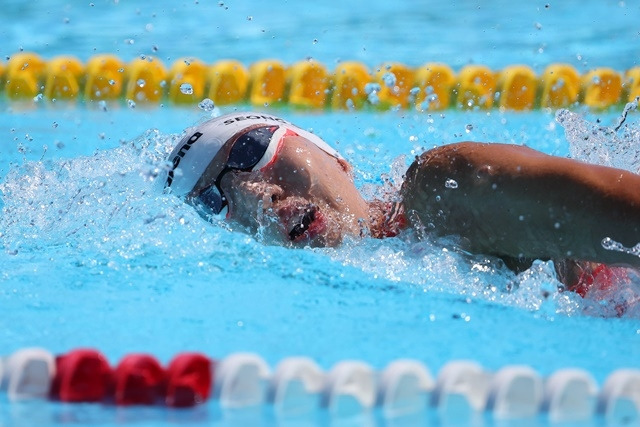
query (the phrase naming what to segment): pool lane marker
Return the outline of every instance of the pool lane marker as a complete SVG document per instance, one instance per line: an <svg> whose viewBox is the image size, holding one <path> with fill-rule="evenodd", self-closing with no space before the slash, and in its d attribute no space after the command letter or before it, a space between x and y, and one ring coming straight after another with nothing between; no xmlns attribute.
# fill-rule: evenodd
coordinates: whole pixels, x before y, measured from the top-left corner
<svg viewBox="0 0 640 427"><path fill-rule="evenodd" d="M278 419L313 418L323 411L332 419L345 419L358 416L371 417L375 408L387 420L418 419L435 415L444 422L469 423L488 414L496 420L530 419L543 415L553 422L579 422L601 417L608 423L640 423L640 369L620 369L610 373L600 391L591 374L579 369L561 369L545 379L528 366L508 365L492 374L473 361L453 361L443 366L435 380L426 366L417 360L401 359L392 362L379 373L363 361L351 360L339 361L326 373L310 358L294 357L283 359L273 371L260 356L250 353L234 353L217 362L202 353L188 352L177 354L165 367L151 355L140 353L127 354L112 368L107 359L96 349L76 349L57 356L41 348L26 348L18 351L3 359L0 368L3 388L11 401L46 399L68 403L97 403L121 406L154 405L181 408L193 407L214 398L224 413L248 413L267 404Z"/></svg>
<svg viewBox="0 0 640 427"><path fill-rule="evenodd" d="M11 56L6 63L0 62L0 95L11 102L29 105L40 102L63 104L78 103L104 107L110 103L122 103L129 106L169 104L176 105L199 105L205 109L215 105L287 106L310 110L411 109L419 111L442 111L450 108L484 110L494 108L507 111L526 111L538 108L561 108L580 105L603 109L633 101L640 95L640 66L621 72L605 67L596 68L581 74L570 64L552 63L539 76L527 65L513 64L496 71L479 64L466 65L456 72L446 64L431 62L414 68L398 62L383 63L373 69L357 61L340 62L332 71L316 60L304 60L288 65L276 59L259 60L246 67L237 60L223 60L207 63L197 58L182 57L167 67L160 59L146 56L126 62L114 55L106 54L93 56L85 64L71 55L62 55L46 60L34 52L20 52Z"/></svg>

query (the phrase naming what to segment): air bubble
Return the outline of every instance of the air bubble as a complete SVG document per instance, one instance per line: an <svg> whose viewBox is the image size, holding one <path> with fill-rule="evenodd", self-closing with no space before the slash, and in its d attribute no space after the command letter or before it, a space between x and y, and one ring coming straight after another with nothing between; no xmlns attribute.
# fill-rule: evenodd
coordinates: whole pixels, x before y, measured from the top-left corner
<svg viewBox="0 0 640 427"><path fill-rule="evenodd" d="M447 179L445 182L445 187L447 188L454 189L458 188L458 182L453 179Z"/></svg>

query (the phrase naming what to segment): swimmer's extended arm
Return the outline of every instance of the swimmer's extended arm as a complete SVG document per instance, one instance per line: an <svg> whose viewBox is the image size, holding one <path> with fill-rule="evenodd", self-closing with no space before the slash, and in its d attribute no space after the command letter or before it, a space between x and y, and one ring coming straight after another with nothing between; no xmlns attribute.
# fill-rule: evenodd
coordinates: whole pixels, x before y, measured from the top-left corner
<svg viewBox="0 0 640 427"><path fill-rule="evenodd" d="M608 237L630 248L640 242L640 176L629 172L547 155L525 147L501 144L460 143L435 148L421 155L409 169L402 191L404 204L409 217L414 213L426 229L440 235L460 235L467 250L474 252L513 257L538 258L568 258L640 267L640 257L602 248L602 240Z"/></svg>

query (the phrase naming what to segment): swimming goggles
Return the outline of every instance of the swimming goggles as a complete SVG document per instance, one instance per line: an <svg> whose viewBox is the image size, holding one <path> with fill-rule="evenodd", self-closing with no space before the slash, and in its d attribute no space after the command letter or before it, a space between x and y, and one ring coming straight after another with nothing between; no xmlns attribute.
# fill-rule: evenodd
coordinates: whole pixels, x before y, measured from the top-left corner
<svg viewBox="0 0 640 427"><path fill-rule="evenodd" d="M251 129L241 134L232 145L228 158L224 167L217 177L212 185L200 192L200 194L193 198L194 202L210 210L215 214L219 214L228 204L227 200L220 186L221 181L224 175L231 171L252 171L255 166L262 160L273 139L274 133L278 130L279 126L275 125L266 125Z"/></svg>

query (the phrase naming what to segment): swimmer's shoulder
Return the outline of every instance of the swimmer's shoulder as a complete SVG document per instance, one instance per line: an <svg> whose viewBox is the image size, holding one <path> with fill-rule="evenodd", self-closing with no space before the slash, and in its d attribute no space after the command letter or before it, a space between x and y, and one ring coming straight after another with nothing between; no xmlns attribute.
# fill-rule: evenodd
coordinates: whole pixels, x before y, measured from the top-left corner
<svg viewBox="0 0 640 427"><path fill-rule="evenodd" d="M464 141L454 143L446 144L430 149L418 156L416 160L420 163L463 158L467 158L472 160L476 159L480 161L501 160L505 159L508 160L513 157L526 156L540 156L547 157L549 156L526 146L513 144L493 142L482 142Z"/></svg>

